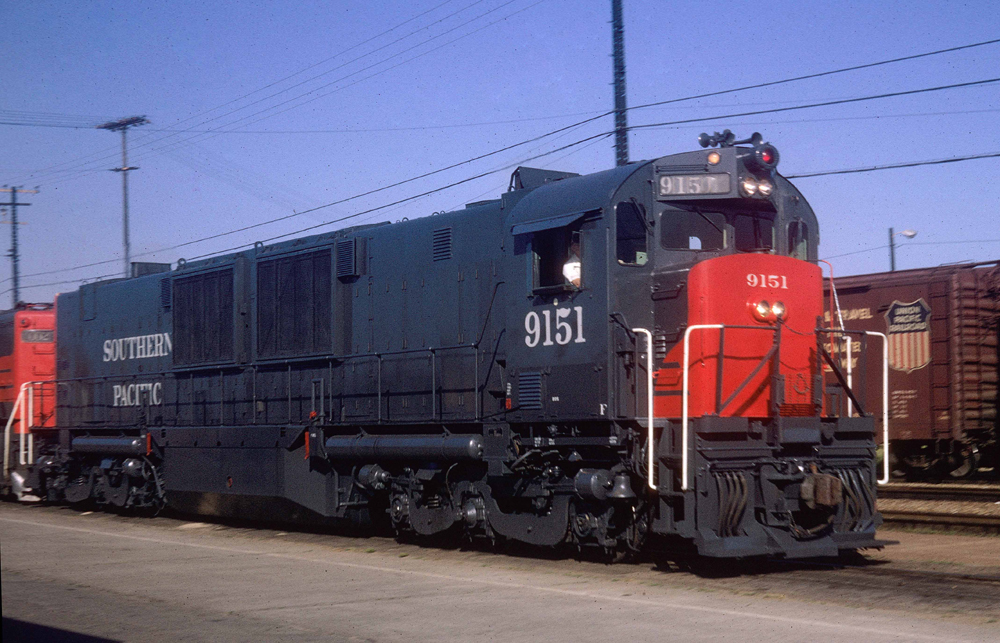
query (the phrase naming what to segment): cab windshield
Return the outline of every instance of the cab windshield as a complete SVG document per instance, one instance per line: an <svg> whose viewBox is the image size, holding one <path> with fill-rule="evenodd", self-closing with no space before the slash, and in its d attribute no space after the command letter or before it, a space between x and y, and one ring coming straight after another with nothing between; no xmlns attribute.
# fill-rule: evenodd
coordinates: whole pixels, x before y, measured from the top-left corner
<svg viewBox="0 0 1000 643"><path fill-rule="evenodd" d="M763 213L737 212L723 213L698 210L677 210L667 209L660 216L660 243L663 248L669 250L718 250L733 248L740 252L773 252L775 245L775 233L774 222Z"/></svg>

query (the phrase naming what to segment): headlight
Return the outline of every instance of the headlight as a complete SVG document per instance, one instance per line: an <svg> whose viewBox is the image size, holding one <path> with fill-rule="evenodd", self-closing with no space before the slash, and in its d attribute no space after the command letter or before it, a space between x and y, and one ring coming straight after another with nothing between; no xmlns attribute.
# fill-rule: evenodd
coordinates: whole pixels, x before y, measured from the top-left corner
<svg viewBox="0 0 1000 643"><path fill-rule="evenodd" d="M773 184L769 181L765 180L761 180L758 184L758 189L761 196L768 197L773 193L774 188Z"/></svg>
<svg viewBox="0 0 1000 643"><path fill-rule="evenodd" d="M766 301L763 300L751 305L751 311L752 315L757 321L764 322L768 321L770 316L772 313L772 306Z"/></svg>
<svg viewBox="0 0 1000 643"><path fill-rule="evenodd" d="M771 307L770 311L776 319L783 319L786 315L787 311L783 302L779 302L774 303Z"/></svg>
<svg viewBox="0 0 1000 643"><path fill-rule="evenodd" d="M750 178L746 178L742 180L741 185L742 192L747 196L752 196L756 194L758 190L758 183L754 179Z"/></svg>

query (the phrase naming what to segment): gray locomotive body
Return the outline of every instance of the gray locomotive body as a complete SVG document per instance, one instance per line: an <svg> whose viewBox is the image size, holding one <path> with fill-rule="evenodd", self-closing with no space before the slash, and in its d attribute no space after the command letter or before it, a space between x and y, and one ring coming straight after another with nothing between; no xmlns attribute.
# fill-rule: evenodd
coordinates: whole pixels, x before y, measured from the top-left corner
<svg viewBox="0 0 1000 643"><path fill-rule="evenodd" d="M758 319L770 347L786 341L780 360L773 349L746 379L748 400L729 410L695 414L683 424L671 404L682 394L655 379L672 367L696 302L684 289L693 267L721 259L754 273L779 263L787 280L816 270L817 221L798 191L769 167L757 172L762 190L751 199L741 184L750 174L752 149L729 146L715 152L695 151L585 176L520 168L502 198L415 220L351 228L181 265L173 271L85 286L58 298L58 427L43 433L34 484L50 499L131 507L171 505L183 511L253 518L390 524L397 532L427 535L449 532L551 547L566 543L620 553L640 549L649 534L709 556L817 556L881 544L875 538L873 421L870 417L836 417L815 391L807 404L788 405L782 372L795 349L778 319ZM802 368L820 369L820 356L806 345ZM745 307L728 324L739 330L750 323ZM804 295L819 306L821 283ZM816 319L800 319L800 328L812 332ZM745 296L718 282L725 296ZM693 440L681 465L687 430ZM715 398L716 387L691 395Z"/></svg>

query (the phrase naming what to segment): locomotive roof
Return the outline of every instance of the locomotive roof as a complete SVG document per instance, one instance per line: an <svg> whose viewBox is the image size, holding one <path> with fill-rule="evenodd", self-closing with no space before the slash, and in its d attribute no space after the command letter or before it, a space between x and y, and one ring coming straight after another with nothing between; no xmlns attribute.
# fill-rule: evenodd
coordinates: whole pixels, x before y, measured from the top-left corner
<svg viewBox="0 0 1000 643"><path fill-rule="evenodd" d="M591 174L566 178L550 182L534 189L517 202L510 214L507 223L519 233L548 228L547 222L561 221L569 217L600 209L606 205L620 185L640 167L649 162L642 161Z"/></svg>

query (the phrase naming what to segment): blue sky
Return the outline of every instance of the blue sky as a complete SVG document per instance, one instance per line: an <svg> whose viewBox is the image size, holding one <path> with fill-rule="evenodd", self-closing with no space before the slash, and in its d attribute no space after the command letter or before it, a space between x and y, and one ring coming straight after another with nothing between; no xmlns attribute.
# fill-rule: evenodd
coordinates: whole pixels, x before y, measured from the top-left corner
<svg viewBox="0 0 1000 643"><path fill-rule="evenodd" d="M414 218L500 194L517 164L587 173L614 165L613 138L600 138L560 151L552 150L612 129L610 117L400 186L357 198L352 197L524 141L605 112L612 107L610 1L536 0L429 0L425 2L174 2L9 2L1 4L0 121L22 125L0 125L0 183L40 189L19 212L23 301L45 301L85 280L121 271L121 192L119 135L93 126L127 116L146 115L152 123L129 132L130 198L133 260L169 262L214 253L354 215L321 231L355 223ZM750 85L1000 38L1000 8L993 2L675 2L624 0L628 101L633 106ZM697 133L729 128L742 137L758 130L782 152L781 173L789 175L1000 152L1000 83L812 109L636 130L629 135L632 160L695 149ZM899 239L898 268L1000 258L1000 158L796 180L821 221L821 257L833 257L838 275L888 270L887 228L918 230L915 240ZM822 78L630 112L629 125L710 117L1000 78L1000 43ZM492 170L490 175L390 208L364 212ZM286 220L172 249L166 248L297 213ZM0 261L0 292L10 288L11 267Z"/></svg>

